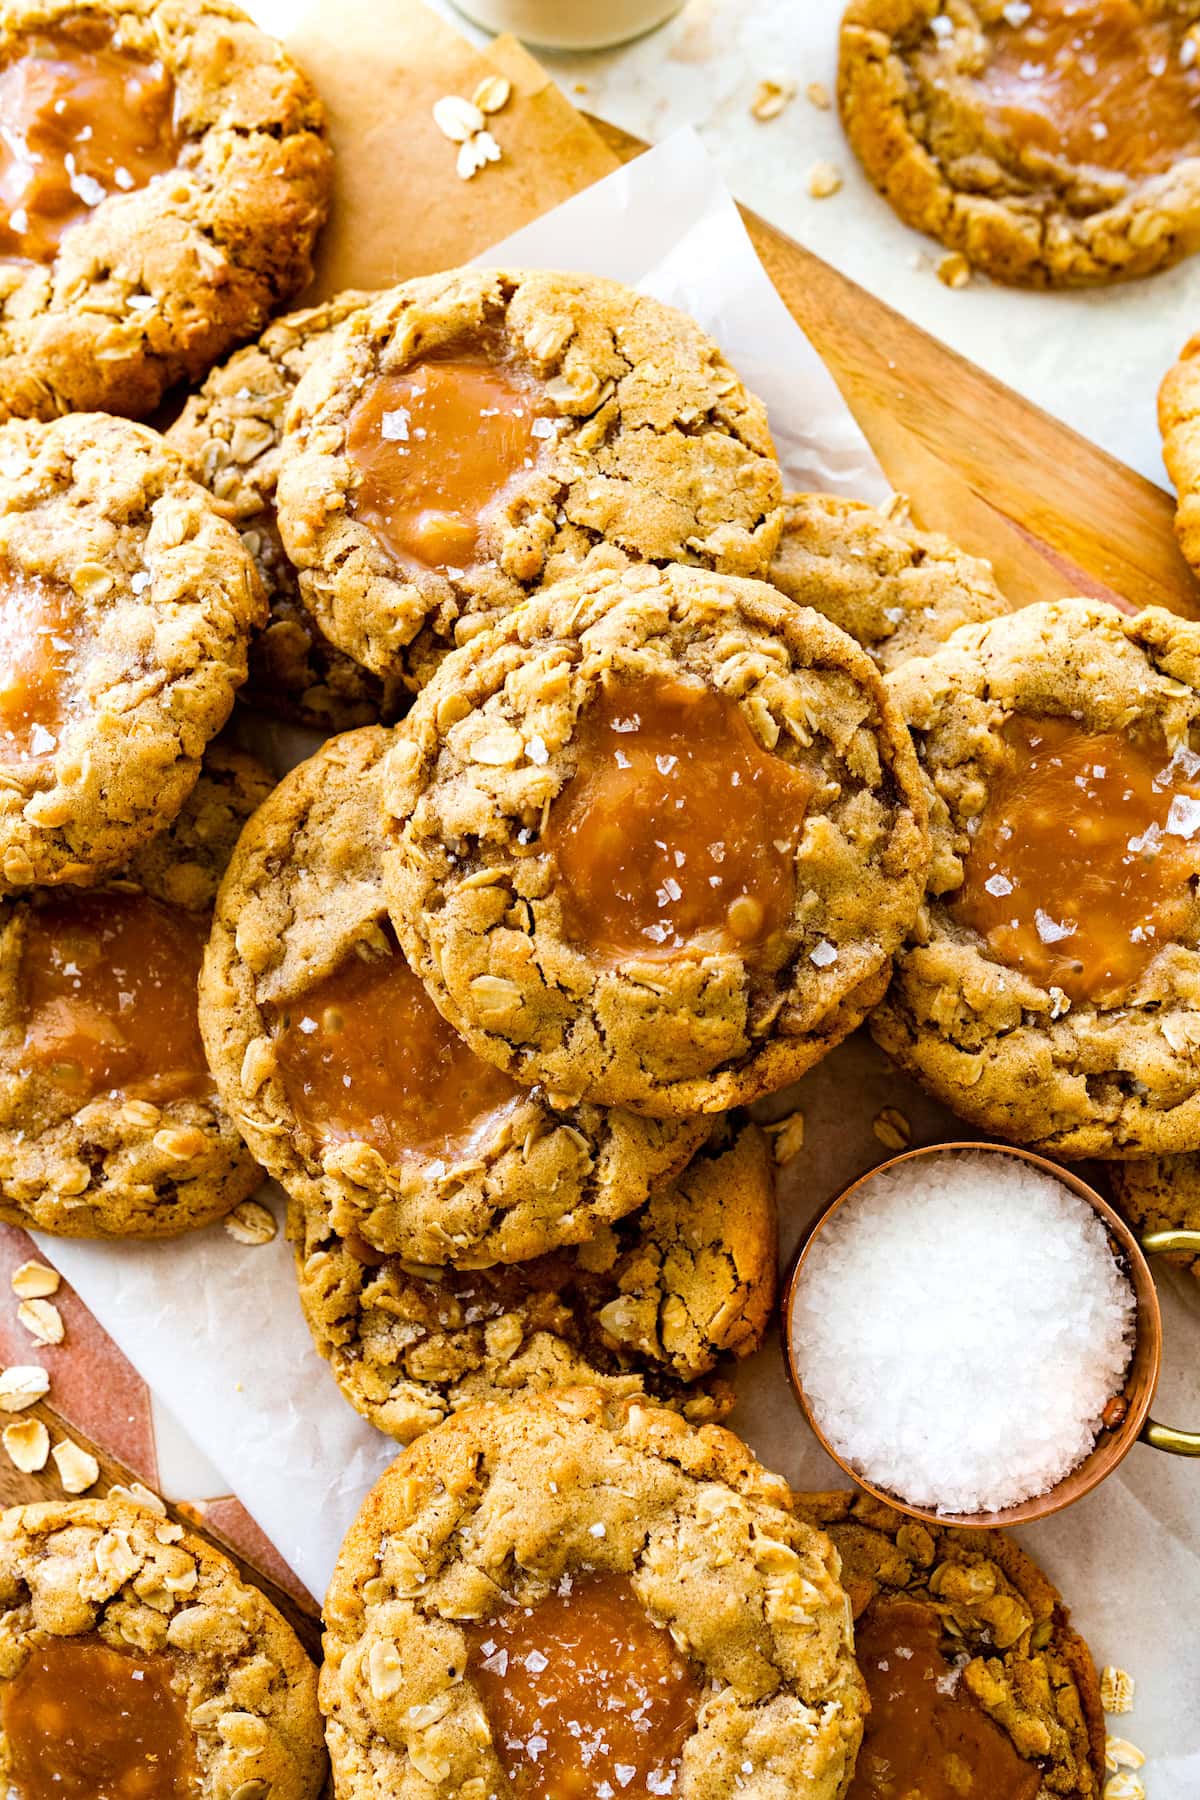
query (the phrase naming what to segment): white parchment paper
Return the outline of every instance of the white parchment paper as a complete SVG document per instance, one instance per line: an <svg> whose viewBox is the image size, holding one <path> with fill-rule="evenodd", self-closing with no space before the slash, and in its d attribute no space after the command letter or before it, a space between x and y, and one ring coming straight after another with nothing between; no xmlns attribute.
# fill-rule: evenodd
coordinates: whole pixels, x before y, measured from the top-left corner
<svg viewBox="0 0 1200 1800"><path fill-rule="evenodd" d="M340 1541L367 1487L396 1449L355 1416L312 1348L297 1302L290 1250L281 1240L246 1250L217 1227L171 1244L108 1246L53 1240L42 1246L158 1395L181 1420L311 1591L322 1594ZM733 205L695 139L685 132L502 244L485 261L579 268L616 276L686 308L719 340L733 364L766 401L789 484L878 498L886 491L880 470L820 360L790 318L758 263ZM1151 1800L1195 1800L1200 1793L1200 1502L1200 1468L1138 1449L1100 1491L1067 1513L1021 1535L1070 1600L1099 1661L1117 1661L1138 1679L1137 1711L1122 1729L1153 1758L1147 1773ZM912 1119L916 1143L959 1134L952 1120L897 1076L864 1036L839 1049L771 1111L803 1105L807 1122L806 1148L781 1181L783 1250L788 1254L808 1219L838 1187L885 1154L871 1134L871 1120L883 1105L897 1106ZM801 1487L837 1485L837 1473L810 1436L786 1387L778 1345L773 1341L739 1374L739 1406L733 1421L765 1461ZM1168 1274L1163 1278L1168 1368L1158 1411L1173 1422L1200 1424L1200 1384L1195 1371L1200 1288ZM254 738L280 771L295 759L297 736L265 725Z"/></svg>

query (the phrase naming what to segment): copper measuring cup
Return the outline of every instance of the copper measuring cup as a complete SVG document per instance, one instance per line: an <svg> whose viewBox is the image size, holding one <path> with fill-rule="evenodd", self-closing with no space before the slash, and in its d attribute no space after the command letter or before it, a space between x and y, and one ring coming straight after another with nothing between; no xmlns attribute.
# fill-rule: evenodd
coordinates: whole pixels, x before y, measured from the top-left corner
<svg viewBox="0 0 1200 1800"><path fill-rule="evenodd" d="M1139 1440L1168 1453L1200 1456L1200 1433L1189 1433L1156 1422L1149 1416L1160 1372L1162 1345L1161 1313L1148 1255L1181 1251L1200 1254L1200 1231L1179 1230L1150 1233L1139 1240L1107 1200L1070 1170L1022 1148L995 1143L953 1141L913 1149L881 1163L851 1183L824 1208L802 1240L784 1283L780 1313L783 1355L791 1387L816 1438L853 1483L896 1510L924 1522L984 1528L1014 1526L1047 1516L1083 1497L1111 1473ZM801 1272L811 1247L827 1221L863 1185L880 1174L922 1157L953 1152L970 1152L1017 1157L1060 1182L1100 1214L1134 1290L1136 1306L1135 1342L1122 1393L1126 1410L1115 1426L1102 1430L1091 1452L1047 1493L992 1513L952 1514L914 1505L875 1485L849 1466L831 1445L810 1410L792 1352L792 1317Z"/></svg>

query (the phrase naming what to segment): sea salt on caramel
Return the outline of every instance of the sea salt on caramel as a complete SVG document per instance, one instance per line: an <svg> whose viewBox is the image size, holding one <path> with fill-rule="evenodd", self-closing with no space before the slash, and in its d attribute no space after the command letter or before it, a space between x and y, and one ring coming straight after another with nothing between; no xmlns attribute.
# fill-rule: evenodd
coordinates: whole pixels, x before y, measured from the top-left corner
<svg viewBox="0 0 1200 1800"><path fill-rule="evenodd" d="M398 560L434 570L465 570L480 560L482 536L489 516L516 476L533 467L543 443L536 430L539 402L533 383L505 365L466 356L433 358L376 379L353 408L348 421L347 452L359 478L352 499L353 514L372 529Z"/></svg>
<svg viewBox="0 0 1200 1800"><path fill-rule="evenodd" d="M0 1711L6 1744L8 1792L18 1800L192 1800L199 1793L193 1740L173 1660L167 1656L114 1649L95 1636L35 1643L17 1674L0 1684Z"/></svg>
<svg viewBox="0 0 1200 1800"><path fill-rule="evenodd" d="M289 1101L299 1121L322 1143L357 1141L370 1145L393 1165L414 1152L429 1156L461 1153L521 1097L522 1090L503 1072L478 1058L438 1012L403 956L399 953L366 961L354 953L333 973L283 1009L275 1032L276 1057Z"/></svg>
<svg viewBox="0 0 1200 1800"><path fill-rule="evenodd" d="M649 1619L628 1578L609 1573L565 1574L552 1594L530 1607L514 1606L467 1630L471 1648L468 1676L478 1689L492 1730L493 1744L518 1800L639 1800L676 1793L683 1745L694 1730L700 1691L696 1676L666 1630Z"/></svg>
<svg viewBox="0 0 1200 1800"><path fill-rule="evenodd" d="M1128 992L1162 948L1184 935L1195 904L1191 884L1200 871L1200 756L1184 747L1171 754L1159 738L1087 731L1071 719L1013 714L1003 728L1008 761L991 779L986 807L973 836L962 887L950 900L952 915L984 937L997 957L1047 987L1058 986L1071 1000L1114 1003Z"/></svg>
<svg viewBox="0 0 1200 1800"><path fill-rule="evenodd" d="M45 262L53 258L65 233L108 196L138 189L176 164L179 142L173 119L173 84L159 62L140 59L117 47L105 22L80 17L26 36L0 72L0 258Z"/></svg>
<svg viewBox="0 0 1200 1800"><path fill-rule="evenodd" d="M735 949L751 956L790 922L796 891L795 858L814 781L806 772L761 748L736 701L698 681L645 677L603 685L577 730L578 770L553 805L540 843L555 859L564 930L572 940L603 956L672 956L694 947Z"/></svg>

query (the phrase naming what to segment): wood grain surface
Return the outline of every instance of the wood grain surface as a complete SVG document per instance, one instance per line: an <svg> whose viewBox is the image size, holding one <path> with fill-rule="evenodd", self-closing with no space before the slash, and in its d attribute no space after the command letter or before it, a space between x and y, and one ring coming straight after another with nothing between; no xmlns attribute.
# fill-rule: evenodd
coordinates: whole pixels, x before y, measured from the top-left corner
<svg viewBox="0 0 1200 1800"><path fill-rule="evenodd" d="M915 519L992 561L1000 584L1018 604L1084 593L1134 608L1154 603L1200 619L1200 588L1175 543L1172 497L942 344L752 212L742 209L751 238L783 301L827 363L894 487L910 497ZM639 155L647 146L601 119L590 122L623 160Z"/></svg>

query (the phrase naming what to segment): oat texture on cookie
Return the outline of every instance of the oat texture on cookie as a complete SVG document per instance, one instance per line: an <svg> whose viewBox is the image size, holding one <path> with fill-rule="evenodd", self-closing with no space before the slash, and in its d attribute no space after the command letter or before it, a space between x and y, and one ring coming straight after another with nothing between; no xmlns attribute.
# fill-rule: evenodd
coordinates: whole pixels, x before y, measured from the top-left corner
<svg viewBox="0 0 1200 1800"><path fill-rule="evenodd" d="M1200 359L1200 337L1191 338L1165 376L1158 395L1158 419L1163 441L1163 459L1177 493L1175 528L1181 550L1193 570L1200 571Z"/></svg>
<svg viewBox="0 0 1200 1800"><path fill-rule="evenodd" d="M963 627L935 654L901 664L886 680L911 729L931 789L933 852L928 897L871 1027L884 1050L950 1107L980 1129L1063 1156L1138 1157L1200 1148L1200 901L1200 627L1155 608L1132 617L1101 603L1073 600L1032 606L984 625Z"/></svg>
<svg viewBox="0 0 1200 1800"><path fill-rule="evenodd" d="M677 561L744 575L764 575L779 537L781 484L763 406L747 392L712 341L687 316L609 280L555 273L460 270L403 284L344 322L335 348L302 379L289 412L280 456L278 504L282 540L299 573L301 594L327 638L369 669L421 686L445 652L518 603L534 588L597 555L659 563Z"/></svg>
<svg viewBox="0 0 1200 1800"><path fill-rule="evenodd" d="M937 1527L911 1520L863 1493L797 1494L799 1511L828 1532L841 1558L842 1576L854 1612L856 1653L871 1701L850 1800L900 1800L910 1792L975 1792L992 1800L1099 1800L1103 1778L1105 1729L1096 1671L1088 1647L1071 1625L1062 1597L1020 1547L1003 1533Z"/></svg>
<svg viewBox="0 0 1200 1800"><path fill-rule="evenodd" d="M382 1800L395 1795L575 1791L587 1744L603 1725L601 1757L624 1768L626 1791L642 1796L677 1791L699 1800L786 1792L803 1800L837 1800L846 1792L861 1731L864 1692L853 1658L848 1604L829 1539L790 1511L787 1486L758 1466L738 1441L715 1425L692 1428L674 1412L577 1390L469 1409L422 1436L376 1485L344 1543L327 1601L321 1696L337 1792L342 1800ZM622 1718L639 1706L654 1723L650 1733L630 1732ZM591 1762L587 1779L623 1782ZM544 1734L531 1730L539 1713L552 1723Z"/></svg>
<svg viewBox="0 0 1200 1800"><path fill-rule="evenodd" d="M862 503L827 494L785 495L783 532L769 573L770 582L790 599L817 610L857 640L885 672L910 655L929 653L962 624L984 621L1011 609L986 560L969 556L942 534L920 530L911 520L907 503L898 495L883 512Z"/></svg>
<svg viewBox="0 0 1200 1800"><path fill-rule="evenodd" d="M577 1242L643 1204L653 1184L674 1175L707 1132L703 1121L662 1122L521 1088L493 1065L478 1059L439 1015L404 957L387 918L381 878L381 765L393 736L380 726L336 737L283 781L246 829L222 886L202 982L201 1022L211 1066L228 1109L263 1166L336 1234L426 1264L511 1262Z"/></svg>
<svg viewBox="0 0 1200 1800"><path fill-rule="evenodd" d="M322 108L307 80L280 48L226 0L21 0L4 8L0 41L0 415L49 418L70 410L105 410L143 418L180 379L196 380L229 346L254 334L311 276L311 250L326 209L331 171Z"/></svg>
<svg viewBox="0 0 1200 1800"><path fill-rule="evenodd" d="M247 636L264 617L262 586L234 528L218 516L208 495L185 475L181 461L152 430L103 415L75 414L44 424L14 420L0 428L0 894L40 884L86 883L114 869L174 818L196 780L204 747L226 720L245 673Z"/></svg>
<svg viewBox="0 0 1200 1800"><path fill-rule="evenodd" d="M268 623L251 639L246 699L271 714L327 732L394 720L407 700L407 690L398 677L376 677L330 643L300 598L297 575L282 546L276 520L275 493L284 420L292 393L305 371L328 350L338 325L370 297L348 291L323 304L274 320L256 343L235 352L188 399L178 419L167 429L167 440L184 457L189 473L211 491L218 511L237 525L262 579L270 609Z"/></svg>
<svg viewBox="0 0 1200 1800"><path fill-rule="evenodd" d="M382 787L390 821L384 869L393 926L435 1003L478 1052L522 1081L667 1118L721 1110L787 1084L848 1033L883 992L892 952L910 926L923 885L927 847L924 791L908 737L869 658L844 632L761 584L678 566L598 571L554 585L450 658L416 703L386 762Z"/></svg>
<svg viewBox="0 0 1200 1800"><path fill-rule="evenodd" d="M317 1673L290 1626L257 1589L244 1583L231 1562L162 1513L121 1499L18 1506L0 1514L0 1605L4 1614L0 1663L0 1780L29 1800L93 1800L97 1794L148 1795L146 1769L153 1769L153 1800L231 1800L234 1795L313 1800L324 1791L327 1770L316 1691Z"/></svg>
<svg viewBox="0 0 1200 1800"><path fill-rule="evenodd" d="M205 1060L198 1022L197 982L218 882L242 825L271 789L269 773L245 753L214 745L193 791L173 825L102 886L37 890L0 902L0 1218L72 1237L165 1237L209 1223L253 1192L261 1174L218 1095Z"/></svg>
<svg viewBox="0 0 1200 1800"><path fill-rule="evenodd" d="M1130 1159L1108 1165L1107 1173L1116 1202L1139 1233L1181 1230L1200 1231L1200 1153ZM1200 1257L1186 1252L1171 1252L1166 1259L1200 1277Z"/></svg>
<svg viewBox="0 0 1200 1800"><path fill-rule="evenodd" d="M1200 244L1200 4L1195 0L1089 0L1020 0L850 0L842 24L839 96L845 130L869 177L905 222L929 233L997 280L1038 287L1076 286L1146 275L1178 260Z"/></svg>
<svg viewBox="0 0 1200 1800"><path fill-rule="evenodd" d="M762 1341L774 1295L778 1239L773 1174L767 1142L757 1127L744 1123L739 1130L721 1129L676 1180L658 1189L642 1209L601 1230L585 1244L514 1265L456 1270L421 1267L332 1232L326 1214L293 1207L291 1220L302 1306L314 1340L348 1399L370 1421L405 1443L465 1406L522 1393L589 1384L616 1398L648 1393L698 1423L723 1418L734 1404L733 1386L714 1371L725 1358L749 1355Z"/></svg>

